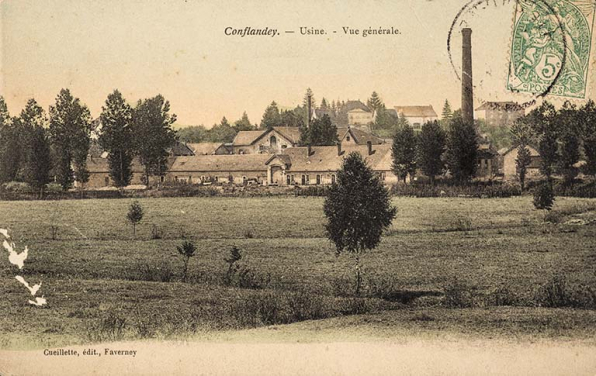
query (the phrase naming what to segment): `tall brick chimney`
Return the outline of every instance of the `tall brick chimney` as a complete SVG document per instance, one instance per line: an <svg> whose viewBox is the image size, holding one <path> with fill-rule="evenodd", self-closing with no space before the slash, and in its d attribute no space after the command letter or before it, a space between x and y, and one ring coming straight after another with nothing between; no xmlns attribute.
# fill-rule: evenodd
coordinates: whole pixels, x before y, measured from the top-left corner
<svg viewBox="0 0 596 376"><path fill-rule="evenodd" d="M461 107L463 120L468 123L473 123L474 119L473 86L472 63L472 50L471 39L472 29L468 28L464 28L462 31L462 100Z"/></svg>

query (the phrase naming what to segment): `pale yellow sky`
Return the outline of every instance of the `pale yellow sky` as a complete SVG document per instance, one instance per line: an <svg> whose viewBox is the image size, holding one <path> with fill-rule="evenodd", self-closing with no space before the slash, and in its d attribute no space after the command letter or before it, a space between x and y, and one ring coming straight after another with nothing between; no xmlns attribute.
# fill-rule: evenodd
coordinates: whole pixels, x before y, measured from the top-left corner
<svg viewBox="0 0 596 376"><path fill-rule="evenodd" d="M389 107L401 105L432 104L439 114L445 99L449 99L455 109L460 107L460 84L450 65L447 53L447 35L456 14L469 1L459 0L274 0L245 1L161 0L3 0L0 5L2 28L1 93L5 96L11 113L16 115L30 97L34 97L47 109L61 88L67 87L89 107L94 118L99 116L104 100L113 89L119 89L131 103L161 93L169 100L180 124L203 124L210 126L224 115L233 122L246 110L252 122L259 122L266 106L273 100L286 107L301 103L306 88L311 87L317 99L366 99L375 89ZM514 5L500 3L464 17L473 32L474 75L477 99L510 99L503 95L507 75L508 49ZM282 35L272 37L236 37L224 35L224 28L229 27L277 28ZM399 28L402 34L364 37L343 35L343 26L352 28L385 27ZM459 68L461 58L461 37L459 24L454 33L454 58ZM299 34L300 26L324 28L329 34L305 36ZM295 34L286 34L285 30L295 30Z"/></svg>

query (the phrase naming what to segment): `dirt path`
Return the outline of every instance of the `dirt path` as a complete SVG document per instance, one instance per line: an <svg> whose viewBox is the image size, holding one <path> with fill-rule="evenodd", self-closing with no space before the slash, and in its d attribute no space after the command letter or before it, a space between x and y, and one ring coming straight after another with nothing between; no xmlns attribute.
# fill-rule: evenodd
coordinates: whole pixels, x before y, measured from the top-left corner
<svg viewBox="0 0 596 376"><path fill-rule="evenodd" d="M219 342L128 342L82 347L68 347L63 350L76 350L79 355L44 355L44 350L24 351L0 351L0 375L242 375L418 375L596 375L596 347L582 342L542 341L538 343L507 342L500 340L474 340L446 341L410 338L401 338L397 341L367 342L294 343L286 342L261 343L254 341L241 343ZM137 352L112 355L105 349ZM86 349L96 350L99 355L82 355Z"/></svg>

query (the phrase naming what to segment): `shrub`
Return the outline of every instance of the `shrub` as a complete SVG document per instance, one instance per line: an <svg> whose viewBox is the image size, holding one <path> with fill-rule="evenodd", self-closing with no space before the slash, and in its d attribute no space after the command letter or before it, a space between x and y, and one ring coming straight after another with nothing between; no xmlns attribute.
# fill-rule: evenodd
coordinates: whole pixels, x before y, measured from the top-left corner
<svg viewBox="0 0 596 376"><path fill-rule="evenodd" d="M584 285L574 286L569 284L564 275L556 275L539 288L535 295L535 300L538 306L555 308L564 307L568 307L590 309L596 309L596 290L589 286Z"/></svg>
<svg viewBox="0 0 596 376"><path fill-rule="evenodd" d="M157 225L153 224L152 229L151 235L151 239L156 240L162 239L163 237L162 232Z"/></svg>
<svg viewBox="0 0 596 376"><path fill-rule="evenodd" d="M126 327L127 320L126 317L120 316L115 310L109 310L106 315L98 319L87 326L87 336L90 341L94 342L117 341L123 339Z"/></svg>
<svg viewBox="0 0 596 376"><path fill-rule="evenodd" d="M502 285L488 295L487 305L502 306L517 306L520 302L520 297L516 293L512 291L510 287L506 285Z"/></svg>
<svg viewBox="0 0 596 376"><path fill-rule="evenodd" d="M30 185L24 182L11 181L2 185L3 190L10 192L21 193L28 193L32 192L32 189Z"/></svg>
<svg viewBox="0 0 596 376"><path fill-rule="evenodd" d="M541 210L539 209L551 210L555 199L552 188L549 182L543 182L537 186L534 192L534 196L533 203L535 208Z"/></svg>
<svg viewBox="0 0 596 376"><path fill-rule="evenodd" d="M63 191L63 190L62 186L58 183L53 182L46 185L46 192L54 193L61 192Z"/></svg>
<svg viewBox="0 0 596 376"><path fill-rule="evenodd" d="M444 291L443 306L450 308L468 308L474 306L474 292L472 288L464 283L460 281L456 278L449 281L444 285Z"/></svg>
<svg viewBox="0 0 596 376"><path fill-rule="evenodd" d="M229 286L232 282L234 276L239 269L239 265L236 264L242 257L240 249L233 245L228 256L223 259L228 264L228 268L226 272L225 279L225 284Z"/></svg>
<svg viewBox="0 0 596 376"><path fill-rule="evenodd" d="M162 263L158 265L152 265L145 263L138 263L129 275L129 279L133 280L137 280L155 282L171 282L174 278L175 274L172 269L171 265L168 263Z"/></svg>
<svg viewBox="0 0 596 376"><path fill-rule="evenodd" d="M271 281L271 274L269 273L262 275L257 273L253 271L249 268L245 266L239 268L238 272L236 274L235 283L236 287L250 289L265 289L270 285Z"/></svg>

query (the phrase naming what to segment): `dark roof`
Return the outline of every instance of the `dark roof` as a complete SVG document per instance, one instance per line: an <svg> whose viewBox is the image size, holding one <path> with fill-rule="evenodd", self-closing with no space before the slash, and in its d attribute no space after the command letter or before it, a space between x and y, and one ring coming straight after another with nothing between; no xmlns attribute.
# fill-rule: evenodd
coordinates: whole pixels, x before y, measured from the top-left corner
<svg viewBox="0 0 596 376"><path fill-rule="evenodd" d="M106 158L97 157L89 156L87 159L87 168L90 173L108 173L109 171L108 159ZM134 158L132 165L132 173L144 173L144 168L139 162L138 158Z"/></svg>
<svg viewBox="0 0 596 376"><path fill-rule="evenodd" d="M348 112L356 109L360 109L367 112L371 112L371 111L364 103L359 100L348 100L342 108L343 111Z"/></svg>
<svg viewBox="0 0 596 376"><path fill-rule="evenodd" d="M273 127L273 131L274 130L280 134L289 141L293 143L294 145L298 143L300 140L301 135L299 127Z"/></svg>

